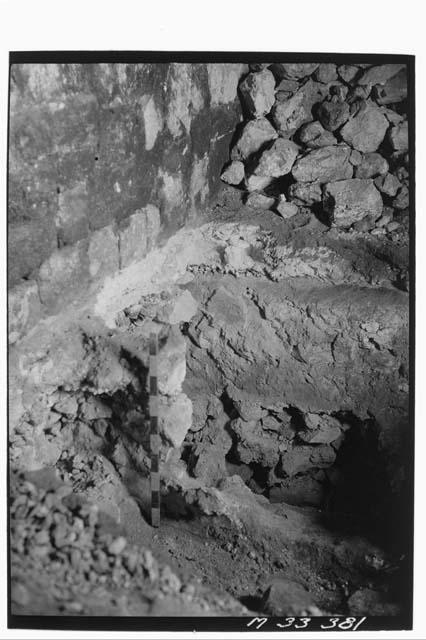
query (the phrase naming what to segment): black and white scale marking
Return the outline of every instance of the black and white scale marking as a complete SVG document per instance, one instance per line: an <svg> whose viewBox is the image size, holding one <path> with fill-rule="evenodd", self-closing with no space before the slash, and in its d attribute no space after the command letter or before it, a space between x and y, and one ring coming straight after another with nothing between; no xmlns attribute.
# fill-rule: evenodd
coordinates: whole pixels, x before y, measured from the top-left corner
<svg viewBox="0 0 426 640"><path fill-rule="evenodd" d="M160 440L158 422L158 410L159 406L158 397L158 361L158 338L155 333L151 333L149 343L149 406L150 428L151 483L151 525L158 528L160 524L160 473L159 466Z"/></svg>

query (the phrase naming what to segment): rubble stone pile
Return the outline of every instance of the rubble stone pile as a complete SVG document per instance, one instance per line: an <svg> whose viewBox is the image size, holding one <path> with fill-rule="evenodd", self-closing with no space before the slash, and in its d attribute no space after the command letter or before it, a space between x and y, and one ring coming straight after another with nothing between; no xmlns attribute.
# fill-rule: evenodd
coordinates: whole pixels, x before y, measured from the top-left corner
<svg viewBox="0 0 426 640"><path fill-rule="evenodd" d="M213 594L199 594L195 585L182 582L169 566L158 563L150 550L140 545L130 544L115 522L99 511L98 506L87 501L82 493L76 494L71 485L57 482L43 488L26 479L22 474L13 473L11 477L10 505L11 523L11 551L13 571L11 597L15 612L63 614L68 615L159 615L168 609L176 616L176 611L186 611L186 615L214 615L219 599L223 613L227 608L236 615L243 613L243 608L229 597L226 603Z"/></svg>
<svg viewBox="0 0 426 640"><path fill-rule="evenodd" d="M398 234L401 220L408 215L408 169L407 72L404 64L366 65L340 65L325 63L276 63L250 65L250 72L240 81L239 90L245 121L237 130L237 139L230 153L230 162L222 172L222 180L245 191L246 204L256 208L272 209L284 218L290 218L307 209L318 215L331 226L378 235Z"/></svg>

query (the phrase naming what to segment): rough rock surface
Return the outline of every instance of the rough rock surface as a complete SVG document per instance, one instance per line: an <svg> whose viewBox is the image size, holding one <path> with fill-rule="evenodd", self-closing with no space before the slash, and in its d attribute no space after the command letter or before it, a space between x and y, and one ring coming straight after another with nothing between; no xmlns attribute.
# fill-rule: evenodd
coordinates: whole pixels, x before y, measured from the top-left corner
<svg viewBox="0 0 426 640"><path fill-rule="evenodd" d="M397 125L393 127L389 130L389 140L392 147L395 151L400 153L408 150L408 124L406 121L401 124Z"/></svg>
<svg viewBox="0 0 426 640"><path fill-rule="evenodd" d="M257 152L266 143L277 138L278 134L269 121L265 118L257 118L259 119L249 121L243 128L241 135L236 144L233 148L230 156L235 159L240 158L244 160L249 158L252 154Z"/></svg>
<svg viewBox="0 0 426 640"><path fill-rule="evenodd" d="M387 174L389 170L389 165L386 159L378 153L368 153L364 154L360 163L356 166L355 173L356 178L364 179L373 178Z"/></svg>
<svg viewBox="0 0 426 640"><path fill-rule="evenodd" d="M301 79L311 75L319 67L319 63L278 63L273 65L273 69L276 75L283 78L294 79Z"/></svg>
<svg viewBox="0 0 426 640"><path fill-rule="evenodd" d="M293 165L298 153L298 147L291 141L280 138L274 142L270 149L263 152L254 171L255 174L261 176L279 177L289 173Z"/></svg>
<svg viewBox="0 0 426 640"><path fill-rule="evenodd" d="M350 109L348 103L337 99L337 100L333 98L329 101L324 101L318 109L318 118L325 129L332 132L340 127L348 120L350 113Z"/></svg>
<svg viewBox="0 0 426 640"><path fill-rule="evenodd" d="M271 71L265 69L259 72L247 74L247 76L239 86L240 91L244 105L251 116L257 118L269 113L275 101L275 80Z"/></svg>
<svg viewBox="0 0 426 640"><path fill-rule="evenodd" d="M363 103L359 110L343 127L340 132L343 140L361 152L373 152L377 150L384 138L389 125L387 118L382 113L377 106L370 102Z"/></svg>
<svg viewBox="0 0 426 640"><path fill-rule="evenodd" d="M377 102L380 105L388 105L400 103L407 98L407 71L405 65L397 74L392 77L383 85L375 86L374 91Z"/></svg>
<svg viewBox="0 0 426 640"><path fill-rule="evenodd" d="M323 192L324 202L324 210L330 215L330 222L343 228L346 228L368 216L376 219L380 217L383 207L383 202L380 193L376 188L372 180L364 180L357 178L358 179L344 180L326 184Z"/></svg>
<svg viewBox="0 0 426 640"><path fill-rule="evenodd" d="M300 128L299 135L300 141L308 147L312 148L316 148L333 145L337 143L336 139L330 131L326 131L319 121L313 121L315 122L308 123Z"/></svg>
<svg viewBox="0 0 426 640"><path fill-rule="evenodd" d="M344 180L352 177L353 172L353 168L349 160L351 152L350 148L346 145L340 146L332 146L324 147L310 151L296 161L293 167L292 172L293 177L298 181L303 182L313 182L318 181L322 183L337 180Z"/></svg>
<svg viewBox="0 0 426 640"><path fill-rule="evenodd" d="M239 161L232 161L230 165L222 172L221 179L225 182L232 185L237 185L241 183L245 176L244 168L244 164Z"/></svg>

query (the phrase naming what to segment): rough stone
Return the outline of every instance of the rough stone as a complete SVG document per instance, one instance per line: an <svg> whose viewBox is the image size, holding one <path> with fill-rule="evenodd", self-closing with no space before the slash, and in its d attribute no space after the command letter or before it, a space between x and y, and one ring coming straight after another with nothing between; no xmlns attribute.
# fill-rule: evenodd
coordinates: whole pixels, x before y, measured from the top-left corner
<svg viewBox="0 0 426 640"><path fill-rule="evenodd" d="M145 138L145 149L148 151L154 148L158 135L162 131L164 124L162 114L155 101L154 97L151 95L143 95L140 101L144 126Z"/></svg>
<svg viewBox="0 0 426 640"><path fill-rule="evenodd" d="M337 68L335 64L331 63L322 63L316 70L314 74L315 79L320 82L327 84L337 80Z"/></svg>
<svg viewBox="0 0 426 640"><path fill-rule="evenodd" d="M237 238L231 240L230 244L225 248L224 255L224 261L227 268L232 272L236 273L250 269L255 265L254 261L249 254L250 246L251 248L250 242Z"/></svg>
<svg viewBox="0 0 426 640"><path fill-rule="evenodd" d="M231 384L229 384L226 389L228 395L232 401L235 408L241 418L247 422L252 420L257 421L261 419L267 413L261 408L260 404L252 399L251 395L235 387Z"/></svg>
<svg viewBox="0 0 426 640"><path fill-rule="evenodd" d="M335 225L343 228L347 228L365 217L370 216L374 219L379 218L382 213L383 203L380 193L376 188L372 180L351 179L326 184L323 193L323 200L324 210L330 215L330 221Z"/></svg>
<svg viewBox="0 0 426 640"><path fill-rule="evenodd" d="M298 436L305 442L311 444L329 444L341 436L341 427L339 421L325 414L315 414L309 413L304 415L306 430L298 432Z"/></svg>
<svg viewBox="0 0 426 640"><path fill-rule="evenodd" d="M193 115L201 111L208 96L201 92L199 85L194 80L194 69L191 64L183 63L171 63L169 69L167 81L168 85L167 87L169 92L168 96L166 122L169 131L175 139L190 132L191 122Z"/></svg>
<svg viewBox="0 0 426 640"><path fill-rule="evenodd" d="M272 110L272 118L274 125L281 136L285 137L289 137L295 133L303 124L313 120L312 109L315 104L324 98L324 91L325 85L308 80L294 95L284 102L276 102Z"/></svg>
<svg viewBox="0 0 426 640"><path fill-rule="evenodd" d="M148 249L152 247L156 240L160 227L160 214L158 208L152 205L149 205L143 209L137 211L129 217L126 221L127 226L119 231L120 251L120 260L121 268L127 267L133 263L143 259L146 255Z"/></svg>
<svg viewBox="0 0 426 640"><path fill-rule="evenodd" d="M206 429L205 437L199 445L198 443L193 451L192 456L198 459L192 469L192 471L195 477L200 478L209 486L215 486L222 479L228 475L227 463L225 457L232 446L232 437L224 427L229 418L222 412L216 419L209 419Z"/></svg>
<svg viewBox="0 0 426 640"><path fill-rule="evenodd" d="M359 68L354 65L342 65L338 67L338 74L343 81L347 83L351 83L359 72Z"/></svg>
<svg viewBox="0 0 426 640"><path fill-rule="evenodd" d="M80 182L72 188L61 191L58 197L58 211L55 217L55 222L58 233L58 239L61 245L68 244L72 244L88 235L89 226L88 219L88 196L85 182Z"/></svg>
<svg viewBox="0 0 426 640"><path fill-rule="evenodd" d="M276 178L285 175L289 173L293 165L298 153L298 147L294 142L280 138L273 143L270 149L263 152L255 169L254 173L259 176L268 176Z"/></svg>
<svg viewBox="0 0 426 640"><path fill-rule="evenodd" d="M289 198L296 203L309 206L317 202L321 202L322 198L322 190L320 182L296 182L289 187Z"/></svg>
<svg viewBox="0 0 426 640"><path fill-rule="evenodd" d="M73 396L68 394L64 394L58 401L53 404L53 410L70 418L76 417L78 410L78 404L76 398Z"/></svg>
<svg viewBox="0 0 426 640"><path fill-rule="evenodd" d="M228 63L207 63L208 81L212 106L232 103L236 99L238 83L242 75L247 68L246 64Z"/></svg>
<svg viewBox="0 0 426 640"><path fill-rule="evenodd" d="M392 202L392 206L399 210L403 210L409 207L409 190L407 186L403 185L399 191L397 195Z"/></svg>
<svg viewBox="0 0 426 640"><path fill-rule="evenodd" d="M245 176L244 169L244 164L240 161L235 160L221 173L221 179L225 182L232 185L237 185L241 183Z"/></svg>
<svg viewBox="0 0 426 640"><path fill-rule="evenodd" d="M280 452L276 438L268 436L261 428L257 422L253 421L246 422L240 419L233 421L231 426L234 433L237 434L238 439L236 449L240 461L245 464L256 463L260 464L264 467L269 468L275 467L279 460Z"/></svg>
<svg viewBox="0 0 426 640"><path fill-rule="evenodd" d="M8 340L11 345L18 341L26 332L38 322L42 315L42 309L40 301L38 287L36 281L25 281L10 290L8 294L8 319L9 327Z"/></svg>
<svg viewBox="0 0 426 640"><path fill-rule="evenodd" d="M356 115L349 120L343 127L340 132L343 139L354 148L362 152L373 152L377 150L384 138L389 125L388 121L381 111L370 102L366 102Z"/></svg>
<svg viewBox="0 0 426 640"><path fill-rule="evenodd" d="M198 304L189 291L185 290L178 295L176 299L173 301L168 319L168 322L173 325L183 322L189 322L198 310Z"/></svg>
<svg viewBox="0 0 426 640"><path fill-rule="evenodd" d="M358 151L354 149L351 153L350 157L350 161L352 165L356 167L357 166L362 163L363 154L362 154Z"/></svg>
<svg viewBox="0 0 426 640"><path fill-rule="evenodd" d="M26 278L35 273L44 260L46 260L58 247L56 228L53 220L48 219L46 220L32 220L8 225L8 285L12 286L18 283L22 278Z"/></svg>
<svg viewBox="0 0 426 640"><path fill-rule="evenodd" d="M245 187L248 192L254 192L263 190L271 184L273 178L269 176L260 176L253 174L246 178L245 183Z"/></svg>
<svg viewBox="0 0 426 640"><path fill-rule="evenodd" d="M396 176L390 173L385 174L387 175L381 175L377 177L374 181L375 186L383 193L391 197L395 196L401 186L400 182Z"/></svg>
<svg viewBox="0 0 426 640"><path fill-rule="evenodd" d="M274 577L273 582L267 586L262 598L262 611L272 616L288 617L289 616L296 616L319 615L320 613L308 591L299 583L280 577Z"/></svg>
<svg viewBox="0 0 426 640"><path fill-rule="evenodd" d="M347 603L350 614L356 616L394 616L400 614L400 607L396 604L389 601L384 594L369 588L363 588L354 592L349 598Z"/></svg>
<svg viewBox="0 0 426 640"><path fill-rule="evenodd" d="M80 414L83 420L91 421L103 418L110 418L112 414L111 409L100 399L94 396L91 396L82 403L80 410Z"/></svg>
<svg viewBox="0 0 426 640"><path fill-rule="evenodd" d="M401 225L397 221L393 221L389 223L386 228L389 233L390 231L390 233L400 228Z"/></svg>
<svg viewBox="0 0 426 640"><path fill-rule="evenodd" d="M236 144L233 148L231 154L232 159L239 159L246 160L253 154L257 152L267 143L279 137L276 131L269 121L265 118L258 118L258 119L250 121L244 126L241 135Z"/></svg>
<svg viewBox="0 0 426 640"><path fill-rule="evenodd" d="M373 94L377 103L380 105L395 104L407 99L407 73L406 68L404 68L391 78L388 81L385 85L379 85L374 87Z"/></svg>
<svg viewBox="0 0 426 640"><path fill-rule="evenodd" d="M361 161L355 169L355 177L363 179L374 178L378 176L382 176L387 173L389 169L389 165L387 161L383 156L376 152L364 154Z"/></svg>
<svg viewBox="0 0 426 640"><path fill-rule="evenodd" d="M251 73L240 83L239 88L242 98L243 103L250 114L256 118L263 116L269 113L275 101L275 80L273 74L267 68L257 73Z"/></svg>
<svg viewBox="0 0 426 640"><path fill-rule="evenodd" d="M87 252L87 240L81 240L75 244L68 246L56 251L41 265L38 278L40 297L41 301L53 313L60 311L66 302L71 301L77 292L82 291L83 284L88 281L89 275L89 264Z"/></svg>
<svg viewBox="0 0 426 640"><path fill-rule="evenodd" d="M184 338L177 325L171 327L166 343L161 352L161 357L158 364L158 388L161 394L172 396L180 393L182 389L182 385L186 374L186 343Z"/></svg>
<svg viewBox="0 0 426 640"><path fill-rule="evenodd" d="M279 503L283 502L300 506L308 506L321 507L324 502L325 494L324 485L310 475L305 474L286 479L278 485L272 486L269 492L269 498L272 503Z"/></svg>
<svg viewBox="0 0 426 640"><path fill-rule="evenodd" d="M280 465L283 474L289 476L293 476L299 473L307 471L313 467L311 459L312 451L313 451L312 447L305 445L300 445L293 447L286 452L281 454Z"/></svg>
<svg viewBox="0 0 426 640"><path fill-rule="evenodd" d="M318 181L322 183L337 180L344 180L352 177L353 169L349 161L351 149L346 146L330 146L312 150L297 160L294 165L292 170L292 174L295 180L302 182L313 182Z"/></svg>
<svg viewBox="0 0 426 640"><path fill-rule="evenodd" d="M312 75L314 71L319 67L319 63L276 63L270 66L277 77L281 78L292 79L301 79L306 77Z"/></svg>
<svg viewBox="0 0 426 640"><path fill-rule="evenodd" d="M319 148L332 145L337 144L337 140L331 132L324 129L320 122L315 121L304 125L303 125L299 131L299 141L310 148Z"/></svg>
<svg viewBox="0 0 426 640"><path fill-rule="evenodd" d="M89 259L89 270L92 278L98 278L102 279L116 272L119 267L119 258L118 237L111 226L107 226L92 233L89 239L88 255Z"/></svg>
<svg viewBox="0 0 426 640"><path fill-rule="evenodd" d="M185 394L181 393L176 396L170 397L160 396L160 430L165 439L173 447L180 447L192 423L192 403Z"/></svg>
<svg viewBox="0 0 426 640"><path fill-rule="evenodd" d="M399 72L403 69L405 69L406 64L384 64L386 65L375 66L371 67L364 72L358 81L358 85L384 85Z"/></svg>
<svg viewBox="0 0 426 640"><path fill-rule="evenodd" d="M326 445L313 445L310 457L310 461L313 467L318 468L327 468L333 465L335 461L336 457L336 452L334 448L330 446Z"/></svg>
<svg viewBox="0 0 426 640"><path fill-rule="evenodd" d="M248 465L244 464L236 464L226 461L226 469L229 476L237 475L241 477L243 481L247 484L250 479L251 479L253 475L253 471Z"/></svg>
<svg viewBox="0 0 426 640"><path fill-rule="evenodd" d="M297 80L286 79L282 79L276 87L276 94L280 93L287 94L287 98L288 97L299 89L299 84Z"/></svg>
<svg viewBox="0 0 426 640"><path fill-rule="evenodd" d="M393 214L392 209L385 207L382 216L378 219L376 223L376 227L383 227L387 225L392 219L393 218Z"/></svg>
<svg viewBox="0 0 426 640"><path fill-rule="evenodd" d="M274 198L270 197L258 192L251 192L246 201L247 206L252 208L256 208L266 210L271 208L274 203Z"/></svg>
<svg viewBox="0 0 426 640"><path fill-rule="evenodd" d="M298 212L298 206L291 202L281 202L277 205L276 209L282 218L287 219L294 217Z"/></svg>
<svg viewBox="0 0 426 640"><path fill-rule="evenodd" d="M329 131L334 131L339 128L348 120L350 113L350 109L348 103L335 98L324 102L319 106L317 115L319 120L325 129Z"/></svg>
<svg viewBox="0 0 426 640"><path fill-rule="evenodd" d="M402 123L391 127L388 135L389 141L394 151L397 151L398 153L402 153L408 150L408 123L409 122L405 121Z"/></svg>

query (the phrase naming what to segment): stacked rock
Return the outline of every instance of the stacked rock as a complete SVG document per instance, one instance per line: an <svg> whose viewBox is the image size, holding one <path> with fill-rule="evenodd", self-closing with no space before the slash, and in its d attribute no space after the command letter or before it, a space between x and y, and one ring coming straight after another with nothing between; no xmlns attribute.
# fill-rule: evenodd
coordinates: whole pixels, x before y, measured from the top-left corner
<svg viewBox="0 0 426 640"><path fill-rule="evenodd" d="M240 81L239 90L245 120L221 177L223 181L246 191L246 205L259 209L273 209L284 218L292 218L300 209L313 211L329 224L346 230L369 231L376 235L396 232L408 218L408 166L407 71L404 64L386 64L378 66L363 64L344 65L311 63L250 64L250 72Z"/></svg>

